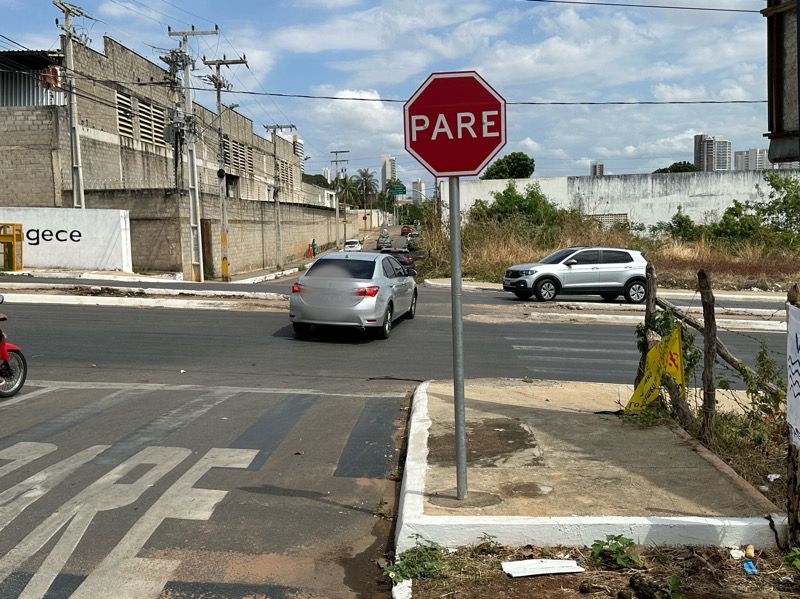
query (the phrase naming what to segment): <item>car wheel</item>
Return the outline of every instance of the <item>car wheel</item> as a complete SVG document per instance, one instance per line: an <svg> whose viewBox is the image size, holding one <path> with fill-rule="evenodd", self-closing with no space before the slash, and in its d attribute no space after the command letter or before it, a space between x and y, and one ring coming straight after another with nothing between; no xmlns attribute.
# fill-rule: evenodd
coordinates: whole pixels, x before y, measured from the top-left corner
<svg viewBox="0 0 800 599"><path fill-rule="evenodd" d="M382 325L378 331L378 338L383 339L388 339L390 336L392 328L392 322L393 314L392 305L390 304L387 308L384 316L384 320Z"/></svg>
<svg viewBox="0 0 800 599"><path fill-rule="evenodd" d="M617 293L611 292L607 292L605 293L601 293L601 298L605 301L611 301L616 300L619 294Z"/></svg>
<svg viewBox="0 0 800 599"><path fill-rule="evenodd" d="M625 299L628 303L643 303L646 298L646 286L644 281L639 280L635 280L630 282L626 285L624 293Z"/></svg>
<svg viewBox="0 0 800 599"><path fill-rule="evenodd" d="M308 337L312 326L306 323L302 323L294 322L292 325L295 337L298 338L303 338Z"/></svg>
<svg viewBox="0 0 800 599"><path fill-rule="evenodd" d="M534 295L534 291L530 290L515 290L513 292L516 297L521 300L529 300Z"/></svg>
<svg viewBox="0 0 800 599"><path fill-rule="evenodd" d="M557 287L555 282L551 279L547 278L548 279L543 279L537 282L535 286L535 293L539 301L551 301L557 296Z"/></svg>
<svg viewBox="0 0 800 599"><path fill-rule="evenodd" d="M411 304L409 309L406 314L406 318L410 320L415 318L416 309L417 303L417 291L414 291Z"/></svg>

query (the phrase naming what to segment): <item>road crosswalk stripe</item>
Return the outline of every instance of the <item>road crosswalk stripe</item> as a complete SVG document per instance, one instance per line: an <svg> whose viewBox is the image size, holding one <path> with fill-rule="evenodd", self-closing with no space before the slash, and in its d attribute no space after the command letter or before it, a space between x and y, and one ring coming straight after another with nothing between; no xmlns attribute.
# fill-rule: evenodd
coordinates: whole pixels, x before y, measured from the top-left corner
<svg viewBox="0 0 800 599"><path fill-rule="evenodd" d="M521 355L517 357L522 360L549 362L578 362L586 365L597 364L627 364L638 365L638 360L629 359L599 358L592 358L590 359L573 356L550 356L528 355Z"/></svg>
<svg viewBox="0 0 800 599"><path fill-rule="evenodd" d="M537 351L578 353L598 353L607 354L612 350L615 354L636 355L640 355L639 351L634 349L630 350L621 350L617 349L611 350L607 348L599 348L595 347L587 348L555 348L551 346L531 346L515 345L511 347L516 351L528 351L535 352Z"/></svg>
<svg viewBox="0 0 800 599"><path fill-rule="evenodd" d="M558 347L562 347L565 343L574 344L590 344L594 345L593 341L585 337L567 336L547 336L534 335L526 337L503 337L508 341L515 341L545 343L551 343ZM635 342L630 335L623 339L603 339L603 347L615 346L630 347L636 348Z"/></svg>

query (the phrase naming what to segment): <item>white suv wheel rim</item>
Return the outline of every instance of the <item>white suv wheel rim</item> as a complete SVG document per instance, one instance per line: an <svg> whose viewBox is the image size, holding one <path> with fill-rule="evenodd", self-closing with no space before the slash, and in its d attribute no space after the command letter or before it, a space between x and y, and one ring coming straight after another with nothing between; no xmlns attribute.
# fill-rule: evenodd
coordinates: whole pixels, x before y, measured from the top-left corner
<svg viewBox="0 0 800 599"><path fill-rule="evenodd" d="M643 285L639 284L634 284L630 289L630 298L637 302L643 299L645 295L645 291Z"/></svg>

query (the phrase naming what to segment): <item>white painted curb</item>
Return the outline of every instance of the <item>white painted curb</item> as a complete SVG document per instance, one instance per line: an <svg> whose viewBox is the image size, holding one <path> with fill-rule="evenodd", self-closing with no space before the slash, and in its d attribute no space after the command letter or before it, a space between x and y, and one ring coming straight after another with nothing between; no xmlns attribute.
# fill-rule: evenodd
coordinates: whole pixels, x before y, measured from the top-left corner
<svg viewBox="0 0 800 599"><path fill-rule="evenodd" d="M161 308L184 309L232 310L251 311L245 303L231 299L183 299L132 297L75 296L38 294L9 293L5 294L6 304L70 305L143 308Z"/></svg>
<svg viewBox="0 0 800 599"><path fill-rule="evenodd" d="M468 545L479 541L482 535L491 534L501 544L520 546L528 544L549 546L556 545L588 546L595 540L610 534L623 534L640 544L653 545L707 545L722 546L750 544L763 547L775 547L775 538L765 517L697 517L691 516L669 517L582 516L546 517L499 516L431 516L423 513L428 448L427 441L431 422L428 412L427 390L431 380L418 387L412 399L412 408L409 426L407 453L397 519L396 554L400 554L414 546L416 535L450 548ZM786 516L776 513L772 515L780 535L785 534L787 526Z"/></svg>
<svg viewBox="0 0 800 599"><path fill-rule="evenodd" d="M637 315L602 314L588 314L581 312L568 311L563 313L533 312L526 317L517 319L509 318L508 321L532 321L568 323L581 322L594 322L604 324L637 324L643 322L643 316ZM787 332L787 322L778 321L731 319L717 319L718 328L722 330L741 331ZM465 315L465 320L474 319L474 315Z"/></svg>
<svg viewBox="0 0 800 599"><path fill-rule="evenodd" d="M738 300L767 301L775 301L784 302L786 296L785 292L724 292L714 292L715 299ZM502 285L495 283L476 282L466 281L461 283L463 291L492 291L503 292ZM684 298L697 296L699 302L699 292L691 290L673 289L660 289L658 294L666 298ZM440 282L430 279L424 279L424 286L434 288L449 289L451 286L449 282Z"/></svg>
<svg viewBox="0 0 800 599"><path fill-rule="evenodd" d="M249 278L232 281L233 283L242 284L253 284L272 280L293 274L299 272L299 268L291 268L285 270Z"/></svg>

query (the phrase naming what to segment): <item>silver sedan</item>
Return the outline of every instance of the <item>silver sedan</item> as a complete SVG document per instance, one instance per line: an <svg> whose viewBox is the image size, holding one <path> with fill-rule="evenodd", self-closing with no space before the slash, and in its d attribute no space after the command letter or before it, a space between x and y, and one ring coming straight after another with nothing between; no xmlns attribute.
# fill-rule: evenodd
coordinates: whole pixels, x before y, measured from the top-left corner
<svg viewBox="0 0 800 599"><path fill-rule="evenodd" d="M292 287L289 308L289 315L296 336L301 337L308 334L312 325L332 325L375 330L379 338L387 339L390 335L393 321L402 316L411 319L415 316L418 292L414 276L417 272L412 268L403 267L392 255L368 253L336 252L320 257Z"/></svg>

